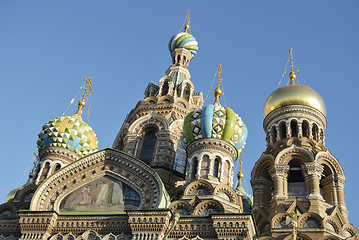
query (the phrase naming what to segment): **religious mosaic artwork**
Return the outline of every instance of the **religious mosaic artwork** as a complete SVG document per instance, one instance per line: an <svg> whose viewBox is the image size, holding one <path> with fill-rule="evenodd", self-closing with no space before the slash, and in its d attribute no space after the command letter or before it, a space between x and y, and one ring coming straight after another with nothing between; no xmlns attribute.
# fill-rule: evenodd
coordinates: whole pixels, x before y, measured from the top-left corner
<svg viewBox="0 0 359 240"><path fill-rule="evenodd" d="M123 211L132 209L136 209L140 206L141 200L140 195L133 189L124 183L120 181L107 177L102 177L76 190L67 196L63 199L60 205L60 211L87 212L116 211Z"/></svg>

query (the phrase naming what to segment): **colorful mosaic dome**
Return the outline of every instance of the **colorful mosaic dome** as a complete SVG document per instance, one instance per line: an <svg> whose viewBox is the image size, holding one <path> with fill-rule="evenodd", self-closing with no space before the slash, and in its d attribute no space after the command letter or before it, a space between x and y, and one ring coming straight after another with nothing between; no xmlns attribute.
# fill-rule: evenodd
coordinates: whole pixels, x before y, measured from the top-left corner
<svg viewBox="0 0 359 240"><path fill-rule="evenodd" d="M195 110L188 114L184 121L184 141L187 145L195 140L205 138L215 138L224 140L230 143L239 151L244 147L247 136L247 129L244 123L241 119L231 108L227 107L223 107L216 103L205 106L206 107Z"/></svg>
<svg viewBox="0 0 359 240"><path fill-rule="evenodd" d="M77 114L71 116L64 116L51 120L42 127L42 130L38 136L37 144L39 151L43 149L51 146L58 147L62 147L72 151L76 153L82 157L86 155L97 151L98 147L98 143L96 135L91 127L82 120L81 115Z"/></svg>
<svg viewBox="0 0 359 240"><path fill-rule="evenodd" d="M168 45L171 54L176 48L184 48L190 51L193 55L193 56L197 53L198 49L198 43L193 35L190 34L185 32L181 32L171 38Z"/></svg>

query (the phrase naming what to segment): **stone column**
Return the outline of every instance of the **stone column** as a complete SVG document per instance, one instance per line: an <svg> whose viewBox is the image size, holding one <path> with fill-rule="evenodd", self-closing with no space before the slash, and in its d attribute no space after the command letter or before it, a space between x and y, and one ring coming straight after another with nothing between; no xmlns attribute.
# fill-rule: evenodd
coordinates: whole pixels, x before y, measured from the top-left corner
<svg viewBox="0 0 359 240"><path fill-rule="evenodd" d="M323 171L324 167L319 164L311 162L303 164L303 168L304 172L305 180L308 185L309 189L307 189L307 195L308 199L323 199L320 192L320 183L321 175Z"/></svg>
<svg viewBox="0 0 359 240"><path fill-rule="evenodd" d="M202 162L203 155L199 155L201 156L198 158L198 164L195 178L198 179L200 178L200 174Z"/></svg>
<svg viewBox="0 0 359 240"><path fill-rule="evenodd" d="M298 137L299 138L303 137L302 124L302 123L297 122Z"/></svg>
<svg viewBox="0 0 359 240"><path fill-rule="evenodd" d="M276 132L277 132L276 136L277 136L275 140L278 141L280 140L280 131L279 126L276 126Z"/></svg>
<svg viewBox="0 0 359 240"><path fill-rule="evenodd" d="M288 140L291 136L290 123L291 122L287 122L285 123L286 125L286 138L288 138Z"/></svg>
<svg viewBox="0 0 359 240"><path fill-rule="evenodd" d="M346 177L338 175L340 176L337 176L337 190L338 204L341 208L346 209L345 203L344 186L345 182L345 178Z"/></svg>
<svg viewBox="0 0 359 240"><path fill-rule="evenodd" d="M284 172L288 171L286 170L288 166L283 164L278 164L269 168L269 172L273 180L274 184L274 191L273 198L276 200L283 200L285 199L283 185L284 185L283 182Z"/></svg>
<svg viewBox="0 0 359 240"><path fill-rule="evenodd" d="M313 124L311 123L307 124L309 125L309 130L308 128L309 132L309 139L313 139L313 134L312 130Z"/></svg>

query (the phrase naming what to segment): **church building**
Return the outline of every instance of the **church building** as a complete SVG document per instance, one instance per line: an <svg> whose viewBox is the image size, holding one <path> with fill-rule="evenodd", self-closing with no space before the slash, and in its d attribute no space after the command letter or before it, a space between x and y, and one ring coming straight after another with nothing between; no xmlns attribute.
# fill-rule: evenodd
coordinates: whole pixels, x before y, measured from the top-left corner
<svg viewBox="0 0 359 240"><path fill-rule="evenodd" d="M0 204L0 240L30 239L67 240L121 240L189 240L242 239L275 240L311 239L326 240L359 239L359 234L356 228L349 223L344 193L345 175L340 163L325 146L326 106L321 96L313 88L295 83L296 76L290 49L291 69L289 74L290 84L277 89L265 101L263 127L266 134L267 147L256 162L251 174L252 197L242 187L243 172L241 166L239 173L235 174L236 161L242 166L242 158L248 131L243 119L229 107L221 105L222 85L222 69L219 63L217 86L214 92L215 101L204 106L203 93L195 89L188 66L198 50L198 43L190 31L189 13L184 31L172 36L168 45L172 60L172 64L157 84L149 83L145 89L144 96L128 114L110 148L98 149L98 140L93 129L82 120L81 114L92 91L92 78L86 78L77 112L71 116L61 116L44 124L38 136L38 157L25 185L10 192L5 203ZM238 178L238 184L233 188L234 178Z"/></svg>

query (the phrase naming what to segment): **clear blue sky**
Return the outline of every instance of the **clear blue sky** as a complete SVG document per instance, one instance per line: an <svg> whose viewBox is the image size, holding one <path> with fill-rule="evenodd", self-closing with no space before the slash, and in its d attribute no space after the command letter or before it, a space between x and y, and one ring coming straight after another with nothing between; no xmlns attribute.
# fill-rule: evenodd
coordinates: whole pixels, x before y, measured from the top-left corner
<svg viewBox="0 0 359 240"><path fill-rule="evenodd" d="M292 46L295 64L302 73L305 83L320 93L327 105L327 116L326 145L343 166L347 181L345 188L349 220L359 228L359 213L357 177L359 166L357 137L359 133L357 121L359 117L358 109L359 23L359 1L222 1L183 1L179 2L163 1L0 1L0 75L1 139L0 197L1 203L23 176L22 186L28 177L23 175L36 150L37 135L44 123L61 115L83 82L83 77L93 76L93 93L90 110L90 123L99 138L99 149L111 147L126 115L141 99L148 82L157 83L172 62L167 47L168 39L179 31L184 21L187 7L191 9L192 32L199 42L199 50L189 67L196 90L207 94L216 71L216 64L221 63L223 69L225 103L241 116L248 128L249 134L244 154L244 170L247 189L251 193L249 181L251 170L265 148L265 136L262 126L262 108L267 96L277 88L288 58L288 50ZM74 103L66 114L71 115L77 110ZM205 104L213 102L212 91ZM288 81L286 77L281 85Z"/></svg>

